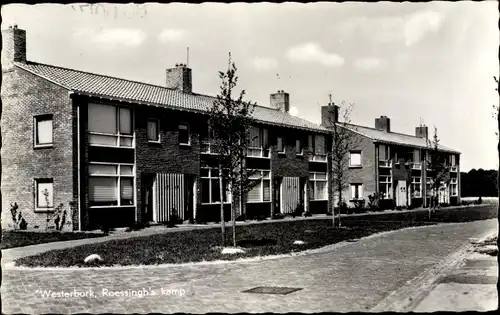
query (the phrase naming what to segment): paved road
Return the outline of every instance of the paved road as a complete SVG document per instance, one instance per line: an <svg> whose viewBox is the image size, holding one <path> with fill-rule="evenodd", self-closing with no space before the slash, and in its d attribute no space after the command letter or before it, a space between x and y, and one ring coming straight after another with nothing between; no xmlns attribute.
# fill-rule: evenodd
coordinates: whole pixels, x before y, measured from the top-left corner
<svg viewBox="0 0 500 315"><path fill-rule="evenodd" d="M270 260L241 263L118 269L49 270L3 269L2 298L2 313L40 313L111 312L115 313L184 312L200 313L211 312L275 312L366 311L375 306L387 296L410 280L456 251L472 238L477 238L486 232L498 229L496 219L466 223L448 224L402 230L361 240L328 252ZM241 292L259 286L283 286L303 289L287 295L256 294ZM44 297L38 290L51 290L58 293L84 292L92 290L94 297ZM142 289L148 290L149 296L109 296L110 291L120 291L123 295ZM106 289L108 296L102 295Z"/></svg>

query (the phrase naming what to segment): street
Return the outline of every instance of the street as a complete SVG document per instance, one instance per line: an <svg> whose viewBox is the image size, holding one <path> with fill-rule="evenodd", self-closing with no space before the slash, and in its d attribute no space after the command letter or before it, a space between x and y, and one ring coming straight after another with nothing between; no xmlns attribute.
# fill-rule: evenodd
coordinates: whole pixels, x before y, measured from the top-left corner
<svg viewBox="0 0 500 315"><path fill-rule="evenodd" d="M150 266L142 268L75 269L3 269L2 298L2 313L68 313L87 312L140 313L159 312L164 313L183 312L196 313L219 312L333 312L370 311L389 295L423 272L463 247L469 240L497 230L497 219L464 223L441 224L427 227L413 228L385 233L340 246L332 250L314 254L259 261L185 265L181 266ZM299 290L288 294L264 294L241 292L262 286L295 288Z"/></svg>

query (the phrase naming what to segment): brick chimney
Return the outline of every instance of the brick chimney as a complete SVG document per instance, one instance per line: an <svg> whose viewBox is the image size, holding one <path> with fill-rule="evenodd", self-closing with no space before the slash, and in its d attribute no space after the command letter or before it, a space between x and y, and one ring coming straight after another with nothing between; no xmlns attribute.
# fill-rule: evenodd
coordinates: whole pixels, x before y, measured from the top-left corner
<svg viewBox="0 0 500 315"><path fill-rule="evenodd" d="M427 139L428 137L428 127L426 126L420 126L415 128L415 136L420 138L424 138Z"/></svg>
<svg viewBox="0 0 500 315"><path fill-rule="evenodd" d="M282 90L278 90L277 93L274 93L270 95L270 103L271 107L287 113L289 112L289 104L290 106L289 98L289 94L285 92Z"/></svg>
<svg viewBox="0 0 500 315"><path fill-rule="evenodd" d="M184 64L176 64L174 68L166 69L166 87L169 88L179 90L186 93L192 93L192 73L191 69Z"/></svg>
<svg viewBox="0 0 500 315"><path fill-rule="evenodd" d="M328 103L330 104L321 107L321 126L327 127L332 125L334 122L338 122L339 118L339 113L340 107L336 105L333 103Z"/></svg>
<svg viewBox="0 0 500 315"><path fill-rule="evenodd" d="M381 116L380 118L376 118L375 121L375 128L379 130L384 130L382 131L390 132L390 119L386 116Z"/></svg>
<svg viewBox="0 0 500 315"><path fill-rule="evenodd" d="M2 70L8 70L12 68L14 62L19 62L26 63L26 31L18 28L16 24L12 25L14 26L9 26L9 28L2 31L2 52L1 56Z"/></svg>

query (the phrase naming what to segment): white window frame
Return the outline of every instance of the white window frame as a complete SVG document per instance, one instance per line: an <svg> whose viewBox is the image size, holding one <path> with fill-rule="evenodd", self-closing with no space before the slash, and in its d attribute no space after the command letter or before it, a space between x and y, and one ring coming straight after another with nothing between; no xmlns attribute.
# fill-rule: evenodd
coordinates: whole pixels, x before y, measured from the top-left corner
<svg viewBox="0 0 500 315"><path fill-rule="evenodd" d="M252 180L256 180L256 181L260 180L261 187L260 188L260 200L258 201L248 201L248 195L247 198L247 203L270 203L272 198L271 195L271 170L255 169L253 170L247 170L250 172L256 172L251 176L259 176L259 178L249 178ZM270 200L266 201L264 201L264 181L268 181L269 183L269 190ZM269 173L267 177L264 176L263 172L267 172Z"/></svg>
<svg viewBox="0 0 500 315"><path fill-rule="evenodd" d="M135 112L132 107L110 104L93 103L89 103L88 106L94 105L107 106L111 106L115 108L116 125L117 127L116 133L109 133L97 132L88 130L89 137L90 139L90 135L97 135L115 137L116 139L115 145L111 145L97 144L91 143L89 138L89 146L98 147L111 147L116 148L135 149L135 133L134 122ZM120 111L121 107L127 109L130 111L131 119L131 135L125 134L120 134L120 118L121 120ZM131 146L120 146L121 138L125 138L133 140ZM87 111L87 119L89 120L90 118L88 114L88 109Z"/></svg>
<svg viewBox="0 0 500 315"><path fill-rule="evenodd" d="M379 187L381 183L382 184L385 185L387 193L384 193L383 199L392 199L391 195L392 189L392 179L390 175L379 175ZM384 177L384 180L381 180L382 177ZM380 188L379 189L380 191Z"/></svg>
<svg viewBox="0 0 500 315"><path fill-rule="evenodd" d="M54 182L53 178L37 178L34 180L35 198L35 211L39 212L42 211L53 211L54 207L54 195L55 191L54 190ZM48 183L52 184L52 205L50 206L44 207L40 207L38 204L39 197L39 193L38 185L41 184L46 184Z"/></svg>
<svg viewBox="0 0 500 315"><path fill-rule="evenodd" d="M412 177L412 183L411 181L413 196L415 198L421 198L422 196L422 178L420 177L414 177L416 176ZM415 189L418 185L420 188L418 194L417 194Z"/></svg>
<svg viewBox="0 0 500 315"><path fill-rule="evenodd" d="M456 178L451 178L450 183L450 196L457 197L458 195L458 179ZM453 191L452 187L454 187L456 192L455 194L452 193Z"/></svg>
<svg viewBox="0 0 500 315"><path fill-rule="evenodd" d="M131 163L117 163L95 162L89 162L89 169L91 165L108 165L117 166L117 174L96 174L92 175L88 175L89 179L93 177L117 178L117 205L89 205L89 208L106 208L129 207L136 207L136 169L135 164ZM134 193L132 200L134 204L121 205L121 177L129 178L133 178L132 182L133 186L132 188ZM121 175L121 166L132 166L132 175Z"/></svg>
<svg viewBox="0 0 500 315"><path fill-rule="evenodd" d="M315 195L314 192L315 190L313 190L312 197L308 198L312 201L317 201L328 200L328 181L327 172L310 172L309 181L312 185L314 189L315 189L316 185L315 187L316 182L325 182L326 186L326 192L324 198L320 199L315 199ZM324 174L326 178L322 179L318 179L317 176L319 174Z"/></svg>
<svg viewBox="0 0 500 315"><path fill-rule="evenodd" d="M362 167L362 152L357 150L354 150L349 152L349 167ZM359 164L352 164L352 154L359 154Z"/></svg>
<svg viewBox="0 0 500 315"><path fill-rule="evenodd" d="M349 190L350 196L350 201L362 200L364 199L363 196L364 191L362 183L352 183L349 185L350 191ZM360 191L358 187L358 192L359 198L356 199L354 195L353 197L353 192L352 188L353 186L356 187L356 186L361 188Z"/></svg>
<svg viewBox="0 0 500 315"><path fill-rule="evenodd" d="M147 130L146 130L148 142L153 143L161 143L161 139L160 124L160 120L155 118L148 118L147 121ZM157 134L157 136L158 140L153 140L149 139L149 123L151 122L156 122Z"/></svg>
<svg viewBox="0 0 500 315"><path fill-rule="evenodd" d="M178 137L179 145L184 146L191 146L191 131L190 124L185 122L180 122L178 125ZM185 143L181 142L179 138L180 138L180 130L181 125L183 125L187 127L188 141L189 142Z"/></svg>
<svg viewBox="0 0 500 315"><path fill-rule="evenodd" d="M200 176L200 188L201 190L203 186L201 182L201 181L205 179L206 181L208 178L209 188L208 194L209 196L209 202L204 202L202 199L202 195L200 196L201 204L206 205L220 204L221 202L224 204L230 204L232 201L232 195L230 191L226 191L226 201L215 201L217 202L212 201L212 182L214 179L219 180L219 176L212 176L212 170L216 170L219 171L219 168L215 167L203 167L200 169L208 170L208 176Z"/></svg>
<svg viewBox="0 0 500 315"><path fill-rule="evenodd" d="M42 148L53 147L54 143L54 131L53 118L53 114L44 114L42 115L37 115L33 117L34 125L33 134L34 138L33 139L34 147L37 148ZM50 121L51 123L51 134L52 142L48 143L37 143L38 133L39 133L38 128L38 122L40 122L41 121Z"/></svg>

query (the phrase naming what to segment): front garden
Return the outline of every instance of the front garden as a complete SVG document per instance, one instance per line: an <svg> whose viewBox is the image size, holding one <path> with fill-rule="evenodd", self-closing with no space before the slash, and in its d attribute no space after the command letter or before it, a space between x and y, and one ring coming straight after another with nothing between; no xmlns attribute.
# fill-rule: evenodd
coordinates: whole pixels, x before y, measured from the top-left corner
<svg viewBox="0 0 500 315"><path fill-rule="evenodd" d="M95 233L73 232L59 232L55 231L49 232L41 232L19 231L2 231L2 236L0 245L0 249L5 249L39 244L62 241L66 241L86 238L99 237L105 235L102 233Z"/></svg>
<svg viewBox="0 0 500 315"><path fill-rule="evenodd" d="M54 267L85 266L84 259L93 254L99 255L103 259L99 265L106 266L123 265L152 265L166 263L179 263L220 260L233 260L239 258L283 254L309 249L317 248L343 241L353 240L380 232L399 229L407 227L434 224L429 222L403 221L392 221L388 222L378 221L344 220L342 228L332 228L331 218L322 219L279 222L271 222L237 227L237 245L246 252L230 255L223 255L219 247L221 236L220 228L201 230L186 231L120 240L116 240L95 244L85 245L67 249L51 251L34 256L22 258L16 261L16 265ZM301 244L294 244L295 241L302 241Z"/></svg>

